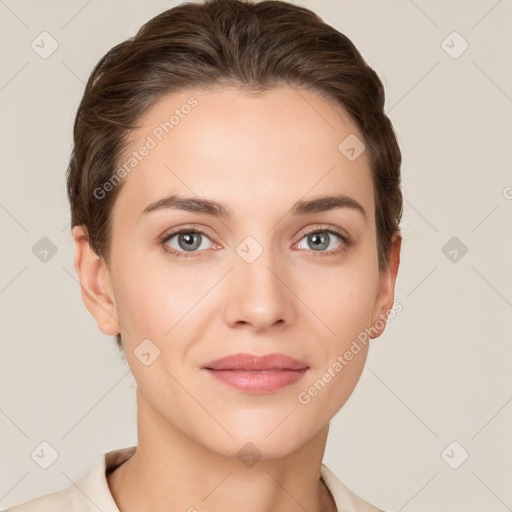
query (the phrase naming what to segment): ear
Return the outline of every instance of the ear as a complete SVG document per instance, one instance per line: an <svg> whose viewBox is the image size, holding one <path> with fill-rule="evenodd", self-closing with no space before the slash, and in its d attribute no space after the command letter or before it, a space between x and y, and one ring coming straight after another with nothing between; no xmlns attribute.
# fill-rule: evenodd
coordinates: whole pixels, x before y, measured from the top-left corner
<svg viewBox="0 0 512 512"><path fill-rule="evenodd" d="M107 335L114 336L120 332L113 288L109 269L103 259L98 256L90 246L86 226L76 226L71 230L75 248L74 265L80 282L82 299L88 310L95 319L100 331Z"/></svg>
<svg viewBox="0 0 512 512"><path fill-rule="evenodd" d="M400 252L402 239L400 235L396 234L392 237L392 241L388 255L388 268L380 272L379 283L379 290L372 317L371 338L377 338L384 332L386 325L385 321L389 312L393 308L395 286L400 260ZM381 322L376 323L379 319ZM377 325L381 325L380 329Z"/></svg>

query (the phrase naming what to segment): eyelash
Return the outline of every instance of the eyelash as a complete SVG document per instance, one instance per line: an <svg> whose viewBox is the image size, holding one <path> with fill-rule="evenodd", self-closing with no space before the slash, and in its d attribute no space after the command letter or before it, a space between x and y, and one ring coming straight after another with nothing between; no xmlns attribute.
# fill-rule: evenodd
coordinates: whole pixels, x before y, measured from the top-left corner
<svg viewBox="0 0 512 512"><path fill-rule="evenodd" d="M352 239L336 228L323 228L315 227L305 231L302 235L299 241L303 238L311 234L320 233L327 233L336 235L341 239L342 243L338 248L330 251L309 251L314 253L314 257L321 257L334 256L345 252L352 244ZM160 238L160 244L164 249L167 252L179 258L196 257L203 251L194 251L187 254L183 251L177 251L169 248L169 246L165 243L167 242L176 235L184 233L194 233L203 235L209 238L208 234L203 231L193 227L188 228L187 227L166 233Z"/></svg>

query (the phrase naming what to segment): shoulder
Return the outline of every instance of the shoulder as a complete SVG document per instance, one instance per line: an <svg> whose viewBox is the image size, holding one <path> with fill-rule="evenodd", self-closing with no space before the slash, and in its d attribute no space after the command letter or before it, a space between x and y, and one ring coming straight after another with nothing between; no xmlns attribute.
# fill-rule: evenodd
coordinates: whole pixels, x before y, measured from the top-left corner
<svg viewBox="0 0 512 512"><path fill-rule="evenodd" d="M48 511L57 512L66 512L71 511L68 490L63 490L35 498L31 500L8 509L6 512L44 512Z"/></svg>
<svg viewBox="0 0 512 512"><path fill-rule="evenodd" d="M321 477L331 493L336 504L338 511L349 512L387 512L367 502L357 495L338 479L336 475L324 464L321 465Z"/></svg>
<svg viewBox="0 0 512 512"><path fill-rule="evenodd" d="M111 470L135 453L136 446L114 450L106 453L98 457L85 473L76 481L70 484L68 488L38 497L10 508L5 512L96 512L100 510L104 512L120 512L111 494L106 477L106 472Z"/></svg>

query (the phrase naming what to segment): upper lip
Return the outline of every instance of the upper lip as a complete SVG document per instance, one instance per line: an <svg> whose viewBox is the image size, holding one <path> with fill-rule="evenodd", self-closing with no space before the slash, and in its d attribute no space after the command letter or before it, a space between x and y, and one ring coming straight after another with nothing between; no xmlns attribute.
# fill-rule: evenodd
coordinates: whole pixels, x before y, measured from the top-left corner
<svg viewBox="0 0 512 512"><path fill-rule="evenodd" d="M250 371L273 370L301 370L309 368L307 364L303 362L285 355L277 353L263 355L259 355L246 353L238 353L209 362L202 368L216 370L231 370Z"/></svg>

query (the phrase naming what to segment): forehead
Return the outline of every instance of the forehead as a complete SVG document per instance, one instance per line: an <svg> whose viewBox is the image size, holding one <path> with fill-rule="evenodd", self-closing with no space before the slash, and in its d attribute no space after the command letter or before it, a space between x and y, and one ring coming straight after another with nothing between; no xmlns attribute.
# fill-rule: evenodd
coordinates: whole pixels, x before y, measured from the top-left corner
<svg viewBox="0 0 512 512"><path fill-rule="evenodd" d="M297 199L342 192L362 203L370 219L374 216L373 191L368 151L364 150L357 156L363 147L363 137L345 110L311 91L285 85L257 94L226 87L206 90L190 89L167 95L146 112L137 130L131 134L118 164L125 169L123 186L114 206L114 217L122 216L125 221L134 223L141 212L149 203L171 194L205 197L228 204L231 211L242 214L263 210L282 215Z"/></svg>

